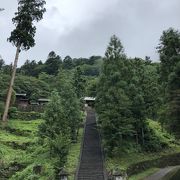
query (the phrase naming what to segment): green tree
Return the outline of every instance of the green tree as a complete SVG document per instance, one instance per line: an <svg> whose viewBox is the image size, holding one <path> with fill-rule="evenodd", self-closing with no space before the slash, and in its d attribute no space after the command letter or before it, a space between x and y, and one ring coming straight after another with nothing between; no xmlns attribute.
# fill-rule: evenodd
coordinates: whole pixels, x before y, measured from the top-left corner
<svg viewBox="0 0 180 180"><path fill-rule="evenodd" d="M87 64L92 65L94 65L97 60L102 59L102 57L100 56L92 56L87 60Z"/></svg>
<svg viewBox="0 0 180 180"><path fill-rule="evenodd" d="M11 33L11 36L7 40L17 47L12 74L8 93L6 101L5 109L3 117L3 121L7 121L7 116L11 98L12 90L13 88L17 65L20 51L23 50L27 50L34 46L35 44L34 35L35 37L36 28L34 24L32 23L35 21L40 21L43 17L45 10L44 6L45 2L44 0L19 0L18 3L18 12L15 13L15 17L12 20L16 27Z"/></svg>
<svg viewBox="0 0 180 180"><path fill-rule="evenodd" d="M172 72L173 72L174 68L179 61L180 57L180 33L179 31L172 28L167 29L169 30L163 31L162 37L161 35L160 39L160 43L158 47L157 48L160 55L161 67L161 78L163 81L163 82L167 83L169 74Z"/></svg>
<svg viewBox="0 0 180 180"><path fill-rule="evenodd" d="M73 61L75 66L77 66L85 64L85 62L88 60L85 58L74 58Z"/></svg>
<svg viewBox="0 0 180 180"><path fill-rule="evenodd" d="M45 140L43 141L47 141L50 148L50 152L51 156L59 157L58 158L58 164L56 164L60 167L63 167L64 163L66 162L69 148L70 128L69 128L65 110L58 92L54 91L53 91L51 95L50 101L47 106L45 110L44 117L45 122L39 126L39 136Z"/></svg>
<svg viewBox="0 0 180 180"><path fill-rule="evenodd" d="M49 53L48 58L45 63L45 72L50 75L57 75L58 73L58 71L61 65L62 65L62 61L60 56L59 55L55 55L57 54L53 51Z"/></svg>
<svg viewBox="0 0 180 180"><path fill-rule="evenodd" d="M42 71L39 75L38 79L44 82L49 85L49 87L51 91L55 88L56 88L56 83L55 79L57 79L53 76L55 75L48 75L47 73L43 72Z"/></svg>
<svg viewBox="0 0 180 180"><path fill-rule="evenodd" d="M36 76L36 74L35 69L36 69L38 65L35 60L29 61L31 60L26 60L23 66L21 66L20 71L22 74L29 76Z"/></svg>
<svg viewBox="0 0 180 180"><path fill-rule="evenodd" d="M168 116L169 122L168 120L168 125L171 131L172 132L178 137L180 137L180 62L179 62L176 67L174 71L170 74L168 84Z"/></svg>
<svg viewBox="0 0 180 180"><path fill-rule="evenodd" d="M135 59L130 59L128 63L126 63L126 67L128 67L128 72L125 73L129 75L125 78L128 84L126 93L131 101L131 111L133 119L133 125L136 132L136 141L143 146L144 148L147 143L149 147L152 143L148 140L150 135L148 131L148 126L146 120L147 118L156 119L157 119L157 113L162 102L161 97L161 87L158 82L159 78L157 71L157 65L155 64L139 58L133 58Z"/></svg>
<svg viewBox="0 0 180 180"><path fill-rule="evenodd" d="M178 100L179 92L179 88L178 84L179 80L179 73L180 53L180 33L179 31L172 28L167 29L169 30L164 31L160 39L160 46L159 44L158 49L159 51L161 64L160 65L160 70L161 78L163 86L162 86L164 90L163 95L164 104L162 107L160 120L161 118L161 123L167 125L165 126L169 127L170 131L176 134L177 136L179 128L179 127L177 123L179 122L179 110L178 112L179 104Z"/></svg>
<svg viewBox="0 0 180 180"><path fill-rule="evenodd" d="M73 61L71 57L70 56L66 56L63 61L63 68L66 69L72 69L73 67Z"/></svg>
<svg viewBox="0 0 180 180"><path fill-rule="evenodd" d="M70 131L69 130L68 123L65 117L65 110L62 104L62 101L58 93L59 92L53 91L51 95L50 101L47 106L45 110L44 117L45 122L40 126L40 136L46 138L44 137L48 137L51 139L55 139L57 134L58 135L61 134L68 135Z"/></svg>
<svg viewBox="0 0 180 180"><path fill-rule="evenodd" d="M85 64L81 66L82 70L84 76L99 76L100 74L100 70L99 66L95 65L91 65Z"/></svg>
<svg viewBox="0 0 180 180"><path fill-rule="evenodd" d="M23 93L27 94L27 98L30 100L36 100L40 98L47 98L50 94L50 89L49 84L44 81L38 79L34 77L19 75L18 74L15 81L14 90L18 93Z"/></svg>
<svg viewBox="0 0 180 180"><path fill-rule="evenodd" d="M0 57L0 70L2 70L2 69L5 64L4 60Z"/></svg>
<svg viewBox="0 0 180 180"><path fill-rule="evenodd" d="M103 63L102 71L100 76L99 83L97 83L97 91L96 108L98 115L98 121L101 127L102 132L105 143L105 147L107 148L107 152L111 155L122 150L128 144L135 143L139 144L143 148L151 147L152 149L157 147L153 146L151 135L148 128L147 121L146 122L147 117L155 117L156 112L158 108L159 103L158 98L159 92L157 70L151 62L148 62L139 58L128 59L124 53L123 47L119 39L114 35L111 40L107 49Z"/></svg>
<svg viewBox="0 0 180 180"><path fill-rule="evenodd" d="M8 65L4 65L2 68L2 72L5 74L10 75L12 74L12 64Z"/></svg>
<svg viewBox="0 0 180 180"><path fill-rule="evenodd" d="M58 75L57 88L58 91L60 95L62 103L63 108L64 106L66 120L68 123L69 128L70 126L70 136L72 140L77 140L78 131L80 126L80 124L82 121L80 105L79 99L78 99L73 86L72 82L69 78L64 71L61 70Z"/></svg>
<svg viewBox="0 0 180 180"><path fill-rule="evenodd" d="M83 74L82 71L80 67L77 67L75 70L73 80L73 84L75 88L75 92L78 98L80 99L80 98L84 97L85 93L85 89L86 81L84 77L83 78Z"/></svg>
<svg viewBox="0 0 180 180"><path fill-rule="evenodd" d="M130 108L131 102L128 97L125 89L126 83L123 78L124 75L126 56L125 56L123 47L120 41L116 36L112 36L109 45L105 54L106 56L104 60L104 64L102 69L102 73L99 81L97 94L96 107L98 113L99 119L99 123L100 123L104 139L105 139L105 144L108 153L113 153L113 150L121 146L126 139L132 135L133 131L132 120Z"/></svg>
<svg viewBox="0 0 180 180"><path fill-rule="evenodd" d="M94 97L98 96L97 95L97 90L98 78L93 78L92 80L88 80L87 83L87 89L86 87L87 91L86 89L87 93L87 96Z"/></svg>

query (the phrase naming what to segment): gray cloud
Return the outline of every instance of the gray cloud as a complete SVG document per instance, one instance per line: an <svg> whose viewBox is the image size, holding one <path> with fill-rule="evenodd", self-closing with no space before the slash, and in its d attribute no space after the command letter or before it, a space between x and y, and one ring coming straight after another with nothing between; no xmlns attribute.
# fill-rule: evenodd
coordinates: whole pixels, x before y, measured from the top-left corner
<svg viewBox="0 0 180 180"><path fill-rule="evenodd" d="M155 48L158 44L159 39L162 33L162 31L170 27L180 28L180 23L178 19L178 15L180 11L179 1L172 1L170 2L166 0L160 3L160 2L144 0L136 0L138 1L127 0L126 3L123 1L119 1L119 3L114 6L110 8L103 14L101 18L96 19L87 26L86 27L82 26L75 29L67 35L59 38L59 48L66 54L71 54L74 56L89 56L93 54L98 54L103 55L108 42L109 38L112 34L117 34L121 39L126 51L127 55L133 57L144 57L147 55L152 57L152 59L157 60L158 56Z"/></svg>
<svg viewBox="0 0 180 180"><path fill-rule="evenodd" d="M88 57L92 55L104 55L107 44L108 46L109 39L112 34L116 34L121 40L125 48L126 54L131 57L141 57L150 56L154 60L158 59L155 48L158 44L162 31L170 27L180 29L180 23L179 19L180 15L180 0L162 0L164 1L156 0L114 0L110 1L98 0L100 1L92 0L76 0L76 5L74 0L64 0L60 1L54 0L47 0L47 12L42 22L38 23L37 27L36 42L36 46L30 50L21 54L20 59L20 64L23 63L25 59L30 59L45 60L48 53L52 50L56 51L58 55L64 56L69 55L73 57ZM0 53L7 63L11 62L14 58L15 48L9 43L6 40L13 28L11 21L11 19L17 7L17 1L8 0L1 5L7 10L0 13L0 31L1 35L0 42Z"/></svg>

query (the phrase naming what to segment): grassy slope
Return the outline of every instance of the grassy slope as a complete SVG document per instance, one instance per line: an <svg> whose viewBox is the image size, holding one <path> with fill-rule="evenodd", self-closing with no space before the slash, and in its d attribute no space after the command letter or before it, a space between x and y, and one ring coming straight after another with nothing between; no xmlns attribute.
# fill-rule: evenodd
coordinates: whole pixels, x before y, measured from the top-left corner
<svg viewBox="0 0 180 180"><path fill-rule="evenodd" d="M14 128L19 130L24 131L36 132L37 130L38 125L39 125L44 121L42 120L29 121L15 120L11 120L8 125L9 127Z"/></svg>
<svg viewBox="0 0 180 180"><path fill-rule="evenodd" d="M0 141L1 143L16 142L19 144L30 142L33 142L33 139L30 137L18 136L10 133L5 130L1 130L0 133Z"/></svg>
<svg viewBox="0 0 180 180"><path fill-rule="evenodd" d="M130 165L145 161L150 160L156 159L162 157L166 155L174 154L175 153L180 152L180 147L178 144L174 144L174 137L170 135L166 132L161 130L161 127L159 123L151 120L149 120L149 126L154 129L156 134L161 140L166 142L169 144L169 148L161 151L161 152L148 153L138 152L134 152L126 154L122 154L121 156L112 158L108 158L106 161L106 165L108 170L120 169L121 170L126 171L126 170ZM146 173L145 171L144 173ZM134 180L136 180L135 178ZM143 173L142 174L143 176Z"/></svg>
<svg viewBox="0 0 180 180"><path fill-rule="evenodd" d="M56 162L56 158L50 158L49 152L47 151L45 147L38 145L37 140L38 140L37 135L37 131L38 127L44 120L25 121L17 120L11 120L8 124L8 130L2 130L2 128L0 125L0 159L1 159L0 163L2 163L7 167L14 162L25 165L25 169L20 172L18 172L9 179L16 180L37 178L41 180L52 179L54 178L54 171L53 166ZM82 128L79 134L78 144L72 144L68 158L68 161L66 165L67 170L71 173L71 177L73 178L74 173L76 169L76 166L78 162L78 157L80 150L80 143L82 135ZM20 145L24 143L35 143L30 145L25 151L19 148L15 148L8 144L13 142ZM43 169L42 174L38 176L33 173L33 167L37 165L42 165ZM21 134L17 135L16 131Z"/></svg>
<svg viewBox="0 0 180 180"><path fill-rule="evenodd" d="M33 142L35 142L35 135L31 134L27 137L28 136L19 136L13 133L11 133L5 130L2 130L2 126L0 126L0 152L2 156L1 159L5 164L8 164L18 158L24 155L25 153L25 151L20 149L15 149L13 148L8 144L12 143L16 143L20 145L24 143ZM28 121L24 121L12 120L14 121L9 121L9 126L14 129L19 129L21 125L23 127L25 128L22 130L30 131L31 133L31 130L36 131L34 130L38 128L37 127L42 121L43 120L36 120L36 122L35 123L32 121L26 122ZM34 125L36 123L36 127ZM23 132L22 133L23 135Z"/></svg>

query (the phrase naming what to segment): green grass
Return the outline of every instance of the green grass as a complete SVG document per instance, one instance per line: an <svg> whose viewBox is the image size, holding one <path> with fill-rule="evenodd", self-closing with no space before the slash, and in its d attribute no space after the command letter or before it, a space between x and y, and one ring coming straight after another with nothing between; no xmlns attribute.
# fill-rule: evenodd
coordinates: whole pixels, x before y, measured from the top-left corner
<svg viewBox="0 0 180 180"><path fill-rule="evenodd" d="M140 180L144 179L144 178L149 176L155 173L160 169L158 168L153 168L149 169L141 173L134 175L130 177L129 176L129 180Z"/></svg>
<svg viewBox="0 0 180 180"><path fill-rule="evenodd" d="M37 134L38 126L44 121L40 119L38 120L29 121L15 120L10 120L7 125L5 129L0 123L0 163L3 163L7 168L12 162L17 162L24 165L26 167L21 171L15 173L9 180L35 179L44 180L54 179L55 174L55 170L54 168L57 163L56 157L52 158L50 155L47 145L42 146L42 145L38 143L38 138ZM70 174L70 179L74 179L74 173L75 173L79 158L83 129L80 129L79 133L78 142L71 145L65 168ZM20 145L24 143L31 143L26 150L21 150L21 149L10 146L12 142ZM36 175L32 169L37 165L42 166L42 172L40 175Z"/></svg>
<svg viewBox="0 0 180 180"><path fill-rule="evenodd" d="M37 131L38 126L43 122L42 120L26 121L10 120L7 125L9 130L13 129L13 131L21 132L21 134L24 134L26 135L24 135L19 136L14 133L10 133L8 129L8 131L3 129L1 125L0 132L0 142L4 144L17 143L15 144L21 145L25 143L34 143L36 140L36 136L35 134ZM27 137L27 133L25 134L24 132L30 132L29 133Z"/></svg>
<svg viewBox="0 0 180 180"><path fill-rule="evenodd" d="M36 145L30 148L22 157L18 159L18 162L21 164L25 164L26 166L23 170L14 174L10 179L11 180L16 180L29 179L33 179L33 178L41 180L45 180L54 179L55 172L54 171L54 164L56 163L56 159L51 157L50 158L50 154L48 151L47 147L39 146L41 145L36 144ZM35 174L33 168L38 165L42 167L42 172L38 175Z"/></svg>
<svg viewBox="0 0 180 180"><path fill-rule="evenodd" d="M38 140L37 134L38 126L44 121L39 119L39 120L28 121L16 120L10 120L6 126L8 130L4 130L3 126L0 125L0 159L1 159L0 163L2 163L6 166L3 167L8 167L11 163L16 162L25 165L25 170L24 168L21 172L17 172L10 178L8 178L12 180L31 179L35 178L37 179L44 180L53 179L54 175L54 166L53 166L56 161L56 159L50 158L50 155L46 147L43 147L37 143L37 138ZM35 143L30 145L26 150L16 149L15 149L7 144L12 143L13 142L14 144L14 142L18 144L29 143ZM32 168L37 165L42 165L43 169L42 174L38 176L34 174L33 170L34 169ZM16 135L16 131L21 133L21 135ZM28 136L26 133L23 132L28 132ZM13 130L12 132L11 134L11 130Z"/></svg>
<svg viewBox="0 0 180 180"><path fill-rule="evenodd" d="M167 143L169 147L172 146L174 146L175 140L174 136L168 133L165 129L163 131L161 124L159 122L155 121L149 119L148 122L150 128L153 129L153 130L155 134L160 140L162 142L163 142Z"/></svg>
<svg viewBox="0 0 180 180"><path fill-rule="evenodd" d="M8 124L9 127L15 129L23 131L27 131L36 132L38 127L43 121L44 120L39 119L37 120L30 121L14 120L10 120Z"/></svg>
<svg viewBox="0 0 180 180"><path fill-rule="evenodd" d="M24 150L16 149L16 150L8 146L1 144L0 145L0 158L2 162L3 160L3 163L7 165L12 162L18 160L16 159L21 158L25 155L25 151Z"/></svg>
<svg viewBox="0 0 180 180"><path fill-rule="evenodd" d="M34 133L30 133L29 136L19 136L9 132L3 129L1 125L0 126L0 156L2 161L6 164L8 164L18 159L22 159L26 153L26 151L24 150L19 149L15 149L10 146L11 143L15 143L19 145L21 145L25 143L35 143L36 139L36 136L32 134L35 133L37 130L38 125L42 122L42 120L26 121L10 120L7 125L10 129L12 128L19 131L27 131L27 130Z"/></svg>
<svg viewBox="0 0 180 180"><path fill-rule="evenodd" d="M25 155L20 159L19 158L19 162L23 164L26 163L28 164L26 168L21 172L16 173L10 180L26 179L35 178L41 180L45 180L54 179L55 172L54 169L54 165L56 164L56 160L58 159L50 157L49 151L48 150L46 146L43 147L36 144L30 148L27 154ZM83 129L80 129L78 140L78 143L72 144L71 145L69 154L67 158L67 162L65 166L65 168L68 172L70 175L69 180L74 179L74 174L76 170L76 167L78 163L78 159L80 152L81 141L82 137L82 133ZM41 165L43 167L43 171L39 176L35 175L33 171L33 167L37 165Z"/></svg>
<svg viewBox="0 0 180 180"><path fill-rule="evenodd" d="M8 132L4 130L0 130L0 142L3 143L15 142L19 144L27 143L30 142L34 142L34 136L33 138L31 137L17 136Z"/></svg>
<svg viewBox="0 0 180 180"><path fill-rule="evenodd" d="M74 179L74 177L76 170L79 160L80 153L81 143L82 138L83 134L83 129L80 129L79 132L78 142L74 144L72 144L70 149L69 154L67 158L66 169L70 175L69 179L72 180L70 179Z"/></svg>

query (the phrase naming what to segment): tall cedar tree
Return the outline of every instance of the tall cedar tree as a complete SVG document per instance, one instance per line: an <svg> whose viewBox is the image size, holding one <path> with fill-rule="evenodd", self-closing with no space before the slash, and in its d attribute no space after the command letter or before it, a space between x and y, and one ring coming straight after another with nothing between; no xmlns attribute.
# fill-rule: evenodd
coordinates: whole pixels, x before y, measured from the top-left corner
<svg viewBox="0 0 180 180"><path fill-rule="evenodd" d="M78 99L73 86L72 80L68 77L67 73L70 73L65 71L64 71L61 69L57 77L57 89L61 98L63 108L64 108L66 120L68 122L68 126L70 129L70 136L73 141L76 141L77 139L78 132L80 125L80 124L82 121L80 105L79 99Z"/></svg>
<svg viewBox="0 0 180 180"><path fill-rule="evenodd" d="M167 84L169 74L174 71L174 68L176 65L180 60L180 32L176 30L175 30L172 28L167 29L169 30L163 31L162 37L161 35L160 39L160 43L158 47L157 48L160 55L161 67L161 78L163 82L163 83Z"/></svg>
<svg viewBox="0 0 180 180"><path fill-rule="evenodd" d="M168 121L171 132L173 132L176 136L176 137L180 138L180 62L179 62L176 67L174 71L170 74L168 84L168 103L169 107L168 116L169 121Z"/></svg>
<svg viewBox="0 0 180 180"><path fill-rule="evenodd" d="M51 95L50 102L47 104L44 115L45 122L40 126L39 131L40 136L43 138L47 137L51 139L55 139L56 137L56 135L62 134L68 136L70 131L69 126L68 128L68 123L66 118L65 111L64 106L63 108L61 97L60 97L58 92L54 91L53 91Z"/></svg>
<svg viewBox="0 0 180 180"><path fill-rule="evenodd" d="M70 130L66 116L66 110L62 104L62 102L61 98L58 93L59 92L53 91L51 95L50 101L48 104L45 109L44 118L45 122L40 125L39 128L39 136L45 141L43 142L48 142L48 144L50 148L50 152L51 156L56 157L58 157L58 161L56 165L56 166L61 167L63 167L65 162L66 162L69 148L69 143L70 143L69 139L70 135Z"/></svg>
<svg viewBox="0 0 180 180"><path fill-rule="evenodd" d="M3 121L7 121L7 119L8 111L11 99L11 96L13 88L16 71L19 56L20 50L27 50L34 46L35 42L34 37L36 32L36 28L33 23L35 21L40 21L43 17L43 15L45 11L44 4L45 6L45 1L43 0L19 0L18 3L18 12L15 13L15 17L12 20L16 27L11 33L11 36L7 40L17 47L16 53L13 68L12 75L7 96L4 114L3 115Z"/></svg>
<svg viewBox="0 0 180 180"><path fill-rule="evenodd" d="M175 135L179 136L179 130L180 132L179 125L179 83L179 73L180 53L180 32L177 30L172 29L174 28L169 28L168 30L164 31L160 39L160 44L158 47L159 52L160 56L161 66L161 70L160 68L162 82L164 89L164 101L166 104L162 116L166 119L162 121L162 123L167 125L169 128L171 132L175 133Z"/></svg>
<svg viewBox="0 0 180 180"><path fill-rule="evenodd" d="M120 147L123 141L132 134L133 130L131 114L130 109L131 102L126 94L124 85L127 84L123 80L126 75L125 70L125 65L126 57L124 53L123 47L119 39L114 35L112 37L106 52L102 72L98 86L98 92L96 102L96 107L98 114L101 127L105 142L105 145L107 149L107 153L112 153L115 148Z"/></svg>
<svg viewBox="0 0 180 180"><path fill-rule="evenodd" d="M97 92L96 107L99 118L99 123L101 127L106 149L108 154L111 155L117 152L118 154L118 149L126 146L129 142L138 144L145 148L147 147L155 150L152 144L152 139L149 139L150 135L147 124L146 117L154 117L158 104L157 96L159 92L159 89L157 83L157 78L154 74L155 73L155 69L150 63L138 58L132 59L127 59L124 53L122 45L119 39L115 36L113 36L107 49L99 82L97 86ZM153 78L149 77L153 74Z"/></svg>

